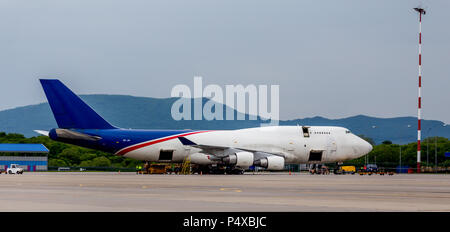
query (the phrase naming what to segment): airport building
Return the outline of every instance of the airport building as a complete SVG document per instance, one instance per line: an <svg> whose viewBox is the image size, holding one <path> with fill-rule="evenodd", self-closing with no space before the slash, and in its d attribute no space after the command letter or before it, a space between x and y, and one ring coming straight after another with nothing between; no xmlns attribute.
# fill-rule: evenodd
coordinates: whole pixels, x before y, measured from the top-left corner
<svg viewBox="0 0 450 232"><path fill-rule="evenodd" d="M0 144L0 170L4 171L12 164L17 164L21 168L22 168L26 171L48 171L48 154L49 150L42 144Z"/></svg>

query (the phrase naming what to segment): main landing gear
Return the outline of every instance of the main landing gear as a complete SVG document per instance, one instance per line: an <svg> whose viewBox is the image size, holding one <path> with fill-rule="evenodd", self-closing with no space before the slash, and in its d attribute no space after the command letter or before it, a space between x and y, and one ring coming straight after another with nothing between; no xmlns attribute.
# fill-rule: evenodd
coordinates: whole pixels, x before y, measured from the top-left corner
<svg viewBox="0 0 450 232"><path fill-rule="evenodd" d="M224 174L235 175L239 175L244 173L244 170L239 168L228 166L214 166L211 165L207 166L198 166L192 167L192 169L193 173L200 174Z"/></svg>

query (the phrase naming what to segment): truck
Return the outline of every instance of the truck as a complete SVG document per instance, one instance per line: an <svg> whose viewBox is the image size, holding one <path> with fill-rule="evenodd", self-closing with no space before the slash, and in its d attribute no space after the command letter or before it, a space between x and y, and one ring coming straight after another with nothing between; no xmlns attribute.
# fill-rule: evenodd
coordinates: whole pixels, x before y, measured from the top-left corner
<svg viewBox="0 0 450 232"><path fill-rule="evenodd" d="M9 174L23 174L24 170L21 168L20 168L18 164L11 164L9 168L7 168L6 173Z"/></svg>
<svg viewBox="0 0 450 232"><path fill-rule="evenodd" d="M366 166L366 170L367 172L376 173L378 172L378 166L375 164L367 164Z"/></svg>
<svg viewBox="0 0 450 232"><path fill-rule="evenodd" d="M356 172L356 167L354 166L339 166L337 170L336 168L334 171L334 174L355 174Z"/></svg>

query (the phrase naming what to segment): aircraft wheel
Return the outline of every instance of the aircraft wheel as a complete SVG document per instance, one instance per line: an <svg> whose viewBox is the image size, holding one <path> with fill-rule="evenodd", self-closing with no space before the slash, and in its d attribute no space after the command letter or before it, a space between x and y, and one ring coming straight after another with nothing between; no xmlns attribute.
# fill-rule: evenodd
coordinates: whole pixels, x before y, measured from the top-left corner
<svg viewBox="0 0 450 232"><path fill-rule="evenodd" d="M240 175L244 173L244 170L238 169L232 169L229 173L229 174Z"/></svg>

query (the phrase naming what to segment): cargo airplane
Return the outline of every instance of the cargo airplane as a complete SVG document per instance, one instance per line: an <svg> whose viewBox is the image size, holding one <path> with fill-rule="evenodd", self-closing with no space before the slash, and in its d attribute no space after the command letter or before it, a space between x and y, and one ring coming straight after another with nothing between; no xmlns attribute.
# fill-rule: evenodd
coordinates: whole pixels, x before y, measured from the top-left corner
<svg viewBox="0 0 450 232"><path fill-rule="evenodd" d="M142 130L117 128L106 121L61 82L53 79L40 79L41 83L59 128L55 128L48 131L35 131L47 135L53 140L112 153L121 156L144 161L166 162L181 163L187 158L201 170L208 171L221 169L231 173L240 173L252 166L262 167L268 170L282 170L286 164L300 164L304 163L317 164L346 161L360 157L370 152L373 148L369 143L355 135L345 128L328 126L273 126L233 130Z"/></svg>

